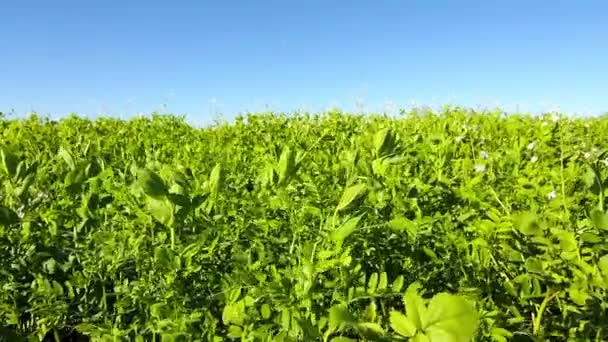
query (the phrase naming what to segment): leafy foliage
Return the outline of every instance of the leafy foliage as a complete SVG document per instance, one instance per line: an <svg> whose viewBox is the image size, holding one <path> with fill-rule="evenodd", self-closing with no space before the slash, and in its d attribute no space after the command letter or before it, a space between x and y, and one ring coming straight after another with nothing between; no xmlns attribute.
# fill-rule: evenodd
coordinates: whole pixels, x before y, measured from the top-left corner
<svg viewBox="0 0 608 342"><path fill-rule="evenodd" d="M608 220L604 189L608 184L608 120L604 118L569 119L553 114L535 117L449 108L440 113L419 110L405 113L403 118L349 115L342 113L288 115L255 114L200 129L187 125L180 117L156 115L125 121L107 118L92 120L72 116L54 122L35 116L19 120L0 119L0 340L197 341L470 341L551 341L606 340L608 336Z"/></svg>

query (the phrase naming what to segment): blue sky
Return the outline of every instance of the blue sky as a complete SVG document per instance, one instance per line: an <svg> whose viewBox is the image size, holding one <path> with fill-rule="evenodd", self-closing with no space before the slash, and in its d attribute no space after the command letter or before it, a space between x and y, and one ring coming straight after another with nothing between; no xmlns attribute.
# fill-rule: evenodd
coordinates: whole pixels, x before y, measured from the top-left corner
<svg viewBox="0 0 608 342"><path fill-rule="evenodd" d="M537 111L556 109L576 114L595 114L608 111L608 1L334 1L330 0L284 1L121 1L115 0L79 1L48 1L8 0L0 3L0 76L0 111L22 114L32 111L55 117L74 112L86 115L109 115L121 117L155 111L185 114L191 121L204 122L219 116L230 118L239 112L269 110L281 111L316 110L339 107L345 110L392 111L400 106L449 104L476 107L501 107L508 110Z"/></svg>

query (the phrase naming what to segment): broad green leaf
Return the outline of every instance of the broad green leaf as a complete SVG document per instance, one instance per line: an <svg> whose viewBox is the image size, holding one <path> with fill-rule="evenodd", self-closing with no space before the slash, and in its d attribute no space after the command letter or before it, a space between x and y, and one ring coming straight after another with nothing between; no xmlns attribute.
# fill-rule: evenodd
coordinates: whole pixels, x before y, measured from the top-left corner
<svg viewBox="0 0 608 342"><path fill-rule="evenodd" d="M67 151L64 147L60 147L57 153L57 155L63 159L71 170L75 170L76 165L75 161L71 153Z"/></svg>
<svg viewBox="0 0 608 342"><path fill-rule="evenodd" d="M364 183L360 183L349 187L345 189L339 202L336 208L337 211L344 210L356 200L362 197L367 192L367 187Z"/></svg>
<svg viewBox="0 0 608 342"><path fill-rule="evenodd" d="M590 168L589 167L583 177L583 180L586 186L593 194L598 195L601 193L602 186L601 185L601 180L599 179L597 174Z"/></svg>
<svg viewBox="0 0 608 342"><path fill-rule="evenodd" d="M389 128L386 128L376 133L374 137L374 152L377 157L384 157L389 155L394 152L395 144L395 136L393 130Z"/></svg>
<svg viewBox="0 0 608 342"><path fill-rule="evenodd" d="M429 303L428 308L423 320L424 328L424 332L429 338L431 342L439 341L452 342L468 342L472 340L475 334L477 328L479 316L475 308L469 301L462 297L445 293L440 293L433 297Z"/></svg>
<svg viewBox="0 0 608 342"><path fill-rule="evenodd" d="M402 336L408 337L412 337L416 334L417 330L416 324L412 322L408 317L397 311L393 310L390 313L390 322L392 329Z"/></svg>
<svg viewBox="0 0 608 342"><path fill-rule="evenodd" d="M165 184L163 180L157 174L152 171L145 169L139 169L137 176L137 182L146 195L156 199L161 199L167 195L167 189Z"/></svg>
<svg viewBox="0 0 608 342"><path fill-rule="evenodd" d="M527 268L528 272L540 274L543 274L545 267L543 261L537 258L532 257L527 259L525 263Z"/></svg>
<svg viewBox="0 0 608 342"><path fill-rule="evenodd" d="M271 314L271 310L269 305L267 304L263 304L260 310L261 314L264 319L266 319L270 318Z"/></svg>
<svg viewBox="0 0 608 342"><path fill-rule="evenodd" d="M293 176L293 174L296 170L295 154L288 146L284 147L279 159L277 171L279 178L278 182L283 185L289 178Z"/></svg>
<svg viewBox="0 0 608 342"><path fill-rule="evenodd" d="M426 315L426 307L423 298L419 294L419 289L421 288L421 284L417 282L413 282L407 289L403 299L404 299L405 309L408 317L418 330L423 328L423 320Z"/></svg>
<svg viewBox="0 0 608 342"><path fill-rule="evenodd" d="M225 305L222 315L222 319L225 324L230 324L243 325L246 318L245 311L245 303L242 301L238 301L235 303Z"/></svg>
<svg viewBox="0 0 608 342"><path fill-rule="evenodd" d="M363 216L357 216L347 220L347 221L334 231L331 234L331 239L336 242L340 243L344 240L357 229L357 226L362 217Z"/></svg>
<svg viewBox="0 0 608 342"><path fill-rule="evenodd" d="M188 197L182 194L168 193L167 198L173 203L180 206L185 207L189 207L190 205L190 201Z"/></svg>
<svg viewBox="0 0 608 342"><path fill-rule="evenodd" d="M606 213L599 209L593 209L590 214L591 219L593 223L597 229L608 230L608 213Z"/></svg>
<svg viewBox="0 0 608 342"><path fill-rule="evenodd" d="M158 222L166 226L172 226L174 222L174 211L173 206L168 200L164 199L159 199L149 198L148 203L150 213Z"/></svg>
<svg viewBox="0 0 608 342"><path fill-rule="evenodd" d="M576 304L582 306L584 306L591 297L591 296L587 290L582 286L578 284L572 284L568 290L568 294L570 299Z"/></svg>
<svg viewBox="0 0 608 342"><path fill-rule="evenodd" d="M531 236L537 236L543 234L543 229L536 216L532 213L522 213L516 217L516 225L520 232L526 235Z"/></svg>
<svg viewBox="0 0 608 342"><path fill-rule="evenodd" d="M388 226L392 229L396 231L406 231L411 237L415 237L418 232L418 227L415 223L408 219L402 216L398 216L389 221Z"/></svg>
<svg viewBox="0 0 608 342"><path fill-rule="evenodd" d="M219 191L223 184L224 179L224 175L222 165L218 163L215 166L212 170L210 174L209 181L209 192L215 196L219 193Z"/></svg>
<svg viewBox="0 0 608 342"><path fill-rule="evenodd" d="M332 329L336 329L343 326L348 326L356 324L356 320L354 316L349 312L345 306L341 305L335 305L330 308L329 313L329 324Z"/></svg>
<svg viewBox="0 0 608 342"><path fill-rule="evenodd" d="M16 155L11 152L6 148L0 148L0 159L2 163L2 167L4 171L9 177L13 177L15 175L17 167L19 161Z"/></svg>
<svg viewBox="0 0 608 342"><path fill-rule="evenodd" d="M243 333L243 329L241 327L233 325L230 325L228 328L228 336L232 338L239 338L241 337Z"/></svg>
<svg viewBox="0 0 608 342"><path fill-rule="evenodd" d="M430 340L428 336L422 333L419 333L416 335L407 342L434 342Z"/></svg>

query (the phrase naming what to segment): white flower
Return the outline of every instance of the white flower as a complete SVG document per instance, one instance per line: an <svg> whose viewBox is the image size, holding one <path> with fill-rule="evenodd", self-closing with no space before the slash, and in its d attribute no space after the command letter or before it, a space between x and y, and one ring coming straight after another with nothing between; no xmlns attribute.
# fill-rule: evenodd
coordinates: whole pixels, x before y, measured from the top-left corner
<svg viewBox="0 0 608 342"><path fill-rule="evenodd" d="M548 125L549 123L547 121L543 121L541 125L543 126L543 127Z"/></svg>
<svg viewBox="0 0 608 342"><path fill-rule="evenodd" d="M557 114L553 114L555 115L552 115L551 120L555 123L559 121L560 119L558 115Z"/></svg>
<svg viewBox="0 0 608 342"><path fill-rule="evenodd" d="M585 159L589 159L591 156L592 155L588 152L585 152L583 155L583 156Z"/></svg>
<svg viewBox="0 0 608 342"><path fill-rule="evenodd" d="M486 151L481 151L480 153L480 157L485 160L489 158L489 153Z"/></svg>
<svg viewBox="0 0 608 342"><path fill-rule="evenodd" d="M527 145L527 149L529 150L533 150L535 148L536 144L535 142L531 142L531 143Z"/></svg>
<svg viewBox="0 0 608 342"><path fill-rule="evenodd" d="M538 157L536 156L532 156L534 157L531 157L530 161L533 163L537 162L538 161Z"/></svg>
<svg viewBox="0 0 608 342"><path fill-rule="evenodd" d="M556 191L551 191L547 196L548 200L554 200L557 196L557 195Z"/></svg>
<svg viewBox="0 0 608 342"><path fill-rule="evenodd" d="M608 159L604 159L604 160L599 161L606 166L608 167Z"/></svg>
<svg viewBox="0 0 608 342"><path fill-rule="evenodd" d="M484 172L486 169L485 165L475 165L474 168L475 171L478 172Z"/></svg>
<svg viewBox="0 0 608 342"><path fill-rule="evenodd" d="M461 136L457 136L455 139L456 142L460 143L462 142L464 138Z"/></svg>
<svg viewBox="0 0 608 342"><path fill-rule="evenodd" d="M590 128L590 124L588 122L584 124L585 129L586 128Z"/></svg>

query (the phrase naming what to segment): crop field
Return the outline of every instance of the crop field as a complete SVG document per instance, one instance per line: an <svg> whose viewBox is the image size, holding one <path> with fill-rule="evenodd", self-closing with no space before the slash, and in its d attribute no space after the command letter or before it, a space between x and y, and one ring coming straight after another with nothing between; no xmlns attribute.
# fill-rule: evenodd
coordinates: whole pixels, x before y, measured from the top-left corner
<svg viewBox="0 0 608 342"><path fill-rule="evenodd" d="M608 173L608 117L576 118L554 114L535 116L482 112L453 108L439 112L413 111L399 118L330 112L321 114L254 114L202 128L191 127L180 117L160 115L122 120L108 118L86 119L73 116L56 121L35 117L11 119L0 117L0 341L401 341L434 342L500 341L608 341L608 215L605 202Z"/></svg>

